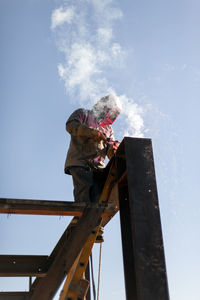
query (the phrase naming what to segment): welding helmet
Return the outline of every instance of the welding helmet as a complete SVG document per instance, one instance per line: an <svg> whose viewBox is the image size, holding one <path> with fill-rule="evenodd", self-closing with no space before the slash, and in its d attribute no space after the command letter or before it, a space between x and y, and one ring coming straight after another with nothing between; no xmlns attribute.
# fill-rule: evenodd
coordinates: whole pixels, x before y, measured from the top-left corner
<svg viewBox="0 0 200 300"><path fill-rule="evenodd" d="M117 118L121 111L121 107L119 99L116 95L112 94L110 94L108 95L103 97L93 106L92 110L98 122L107 125L111 125L115 120Z"/></svg>

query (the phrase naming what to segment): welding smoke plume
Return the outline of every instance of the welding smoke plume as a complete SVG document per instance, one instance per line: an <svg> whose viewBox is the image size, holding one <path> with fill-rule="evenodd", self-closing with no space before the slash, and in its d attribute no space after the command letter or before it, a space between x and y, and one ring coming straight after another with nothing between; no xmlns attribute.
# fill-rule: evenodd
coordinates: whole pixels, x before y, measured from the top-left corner
<svg viewBox="0 0 200 300"><path fill-rule="evenodd" d="M116 94L114 87L109 84L106 75L107 70L113 70L123 64L126 54L125 50L121 46L115 39L114 34L114 23L123 18L123 12L110 0L79 0L73 1L63 1L61 6L57 8L52 12L51 23L51 28L55 35L57 46L64 55L65 59L64 63L58 64L58 72L60 76L64 81L66 90L73 100L85 106L92 105L103 96L111 93ZM130 98L125 95L118 96L121 103L122 112L120 117L124 130L120 135L143 137L144 125L142 115L144 110Z"/></svg>

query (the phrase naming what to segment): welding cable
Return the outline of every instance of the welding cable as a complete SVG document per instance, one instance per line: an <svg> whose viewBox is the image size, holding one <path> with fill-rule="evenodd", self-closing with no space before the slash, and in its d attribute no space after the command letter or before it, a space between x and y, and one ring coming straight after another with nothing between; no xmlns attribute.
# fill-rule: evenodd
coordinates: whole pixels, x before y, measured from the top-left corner
<svg viewBox="0 0 200 300"><path fill-rule="evenodd" d="M92 278L92 282L93 292L93 296L94 300L96 300L96 294L95 281L94 277L93 262L92 254L91 252L90 259L91 272Z"/></svg>
<svg viewBox="0 0 200 300"><path fill-rule="evenodd" d="M99 296L100 292L99 294L100 290L100 279L101 269L101 265L102 251L102 244L104 243L100 243L100 247L99 258L99 264L98 279L97 294L97 300L99 300Z"/></svg>

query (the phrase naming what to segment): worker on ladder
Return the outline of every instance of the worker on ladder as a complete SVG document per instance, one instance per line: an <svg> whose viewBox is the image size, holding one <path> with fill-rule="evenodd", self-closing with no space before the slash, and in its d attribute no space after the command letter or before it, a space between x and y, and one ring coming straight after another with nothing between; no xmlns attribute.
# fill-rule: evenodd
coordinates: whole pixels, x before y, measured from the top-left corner
<svg viewBox="0 0 200 300"><path fill-rule="evenodd" d="M75 202L98 202L104 184L103 175L103 171L105 167L105 158L107 154L109 159L113 156L120 143L114 140L112 124L121 112L118 96L111 94L102 98L93 106L91 110L82 109L78 109L72 113L66 123L66 130L71 136L70 146L69 147L65 164L65 173L72 175L74 188L74 196Z"/></svg>

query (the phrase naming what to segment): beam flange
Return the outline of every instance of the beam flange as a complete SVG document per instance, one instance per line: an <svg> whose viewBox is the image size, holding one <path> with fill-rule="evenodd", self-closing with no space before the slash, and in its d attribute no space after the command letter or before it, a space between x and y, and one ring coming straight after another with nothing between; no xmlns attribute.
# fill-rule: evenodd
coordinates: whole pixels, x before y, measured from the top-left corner
<svg viewBox="0 0 200 300"><path fill-rule="evenodd" d="M0 300L29 300L29 292L0 292Z"/></svg>
<svg viewBox="0 0 200 300"><path fill-rule="evenodd" d="M48 256L32 255L0 255L0 277L16 277L20 276L25 277L42 277L46 275L46 271L47 271L45 267L47 260Z"/></svg>
<svg viewBox="0 0 200 300"><path fill-rule="evenodd" d="M104 210L102 217L106 217L111 216L118 211L118 206L111 204L112 203L107 204L103 204L93 203L89 204L82 203L78 203L67 201L56 201L40 200L22 199L0 198L0 213L13 214L19 214L42 215L52 215L57 216L55 215L64 216L81 216L86 206L90 208L103 208Z"/></svg>

